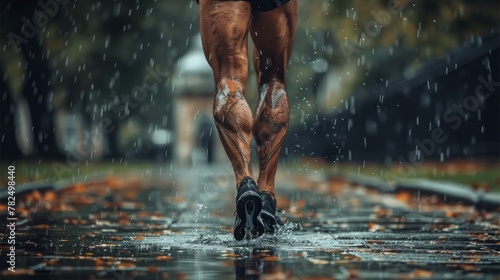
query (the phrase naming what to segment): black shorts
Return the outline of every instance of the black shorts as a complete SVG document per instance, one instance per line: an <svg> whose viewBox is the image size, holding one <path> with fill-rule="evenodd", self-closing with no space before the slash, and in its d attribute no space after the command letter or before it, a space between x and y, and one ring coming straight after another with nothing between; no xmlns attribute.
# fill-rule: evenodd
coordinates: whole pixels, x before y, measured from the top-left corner
<svg viewBox="0 0 500 280"><path fill-rule="evenodd" d="M269 11L276 8L281 6L289 2L291 0L245 0L251 3L251 9L254 11ZM199 3L199 0L196 1Z"/></svg>
<svg viewBox="0 0 500 280"><path fill-rule="evenodd" d="M251 4L252 10L263 11L268 11L274 9L283 5L289 2L291 0L250 0Z"/></svg>

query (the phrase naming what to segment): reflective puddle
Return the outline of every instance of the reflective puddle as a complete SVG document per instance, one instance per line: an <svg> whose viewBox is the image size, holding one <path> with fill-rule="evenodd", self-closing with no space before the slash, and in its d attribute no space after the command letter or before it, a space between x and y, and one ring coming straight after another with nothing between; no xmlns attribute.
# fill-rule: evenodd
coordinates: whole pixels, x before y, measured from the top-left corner
<svg viewBox="0 0 500 280"><path fill-rule="evenodd" d="M16 274L10 274L2 267L2 280L5 275L10 279L266 279L496 279L500 274L500 229L498 212L487 213L461 206L450 208L425 205L418 211L401 203L395 196L368 193L362 189L352 189L347 192L314 192L296 189L282 189L279 199L287 212L284 216L288 221L279 236L266 236L254 240L235 242L232 236L234 194L228 193L221 197L192 195L169 187L143 187L110 188L110 181L94 187L74 187L55 193L28 194L21 198L20 218L17 229ZM2 238L1 263L6 263L6 234Z"/></svg>

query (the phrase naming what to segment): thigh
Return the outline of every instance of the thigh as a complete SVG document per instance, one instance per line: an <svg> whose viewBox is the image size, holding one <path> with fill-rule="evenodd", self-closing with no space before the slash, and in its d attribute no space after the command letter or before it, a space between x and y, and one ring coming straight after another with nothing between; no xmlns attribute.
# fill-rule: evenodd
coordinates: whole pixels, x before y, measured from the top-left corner
<svg viewBox="0 0 500 280"><path fill-rule="evenodd" d="M217 80L223 77L230 77L245 82L248 73L247 38L251 20L251 6L249 1L200 0L200 29L204 52L207 59L214 72L214 75Z"/></svg>
<svg viewBox="0 0 500 280"><path fill-rule="evenodd" d="M260 84L265 83L272 78L277 78L283 81L285 80L286 68L292 52L295 36L298 13L297 8L297 0L292 0L285 4L269 11L253 11L253 19L251 25L251 35L255 46L254 57L257 74L260 76Z"/></svg>

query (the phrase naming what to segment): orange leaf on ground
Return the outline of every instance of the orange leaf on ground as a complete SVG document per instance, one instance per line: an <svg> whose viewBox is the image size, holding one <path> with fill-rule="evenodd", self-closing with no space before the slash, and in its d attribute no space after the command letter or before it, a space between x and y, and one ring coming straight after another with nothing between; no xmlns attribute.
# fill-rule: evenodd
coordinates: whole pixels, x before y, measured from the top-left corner
<svg viewBox="0 0 500 280"><path fill-rule="evenodd" d="M171 256L158 256L157 255L156 260L161 261L169 261L173 259L173 257Z"/></svg>
<svg viewBox="0 0 500 280"><path fill-rule="evenodd" d="M395 197L399 200L403 202L408 203L411 201L411 194L408 192L398 192Z"/></svg>
<svg viewBox="0 0 500 280"><path fill-rule="evenodd" d="M131 262L127 262L123 261L119 263L117 267L120 268L135 268L136 266L137 265Z"/></svg>
<svg viewBox="0 0 500 280"><path fill-rule="evenodd" d="M44 194L43 200L47 202L52 202L56 201L57 197L58 198L56 193L53 191L50 190L48 191Z"/></svg>
<svg viewBox="0 0 500 280"><path fill-rule="evenodd" d="M123 239L123 237L117 236L111 236L109 239L113 241L122 241Z"/></svg>
<svg viewBox="0 0 500 280"><path fill-rule="evenodd" d="M367 240L365 241L364 242L364 243L369 244L384 244L385 242L381 240Z"/></svg>
<svg viewBox="0 0 500 280"><path fill-rule="evenodd" d="M429 271L421 269L418 269L414 270L414 275L418 278L429 278L433 276L433 275L432 271Z"/></svg>
<svg viewBox="0 0 500 280"><path fill-rule="evenodd" d="M144 240L144 235L142 234L138 234L135 238L135 240L142 241L140 240Z"/></svg>
<svg viewBox="0 0 500 280"><path fill-rule="evenodd" d="M343 190L347 189L349 186L349 184L343 180L339 178L333 178L335 179L331 179L328 183L328 189L329 193L339 193Z"/></svg>
<svg viewBox="0 0 500 280"><path fill-rule="evenodd" d="M159 271L158 267L154 266L150 266L147 268L147 272L150 273L157 273Z"/></svg>
<svg viewBox="0 0 500 280"><path fill-rule="evenodd" d="M117 188L121 186L123 184L118 179L112 176L106 178L105 183L108 187L113 188Z"/></svg>
<svg viewBox="0 0 500 280"><path fill-rule="evenodd" d="M42 198L42 197L41 193L37 190L35 190L34 192L33 190L32 196L34 200L41 200Z"/></svg>
<svg viewBox="0 0 500 280"><path fill-rule="evenodd" d="M451 264L447 266L456 267L463 270L468 271L475 271L480 269L477 266L469 264Z"/></svg>
<svg viewBox="0 0 500 280"><path fill-rule="evenodd" d="M33 275L36 273L31 269L22 269L16 268L14 273L6 269L1 272L1 275L4 276L12 276L17 275L15 276L24 275ZM21 279L20 277L19 279Z"/></svg>
<svg viewBox="0 0 500 280"><path fill-rule="evenodd" d="M33 226L34 229L49 229L50 227L49 225L45 224L41 224Z"/></svg>
<svg viewBox="0 0 500 280"><path fill-rule="evenodd" d="M131 223L131 221L127 219L125 219L121 218L123 219L119 219L118 224L120 226L126 225L130 225Z"/></svg>
<svg viewBox="0 0 500 280"><path fill-rule="evenodd" d="M126 200L133 200L137 199L138 195L138 192L136 191L127 191L123 194L123 198Z"/></svg>
<svg viewBox="0 0 500 280"><path fill-rule="evenodd" d="M266 256L262 259L265 261L274 262L278 262L279 260L278 256Z"/></svg>
<svg viewBox="0 0 500 280"><path fill-rule="evenodd" d="M388 209L382 208L382 207L378 205L379 206L375 206L373 209L374 214L384 217L392 215L392 213L393 211Z"/></svg>
<svg viewBox="0 0 500 280"><path fill-rule="evenodd" d="M75 183L74 185L68 188L68 192L72 192L71 191L75 193L82 193L86 191L86 188L84 184L82 183Z"/></svg>
<svg viewBox="0 0 500 280"><path fill-rule="evenodd" d="M382 232L385 231L385 226L380 225L370 222L368 225L368 229L373 232L380 231Z"/></svg>
<svg viewBox="0 0 500 280"><path fill-rule="evenodd" d="M105 265L105 261L99 258L98 257L95 261L94 266L101 267L99 266L103 266Z"/></svg>
<svg viewBox="0 0 500 280"><path fill-rule="evenodd" d="M96 202L96 199L92 197L84 195L79 195L81 196L77 196L71 199L71 202L76 205L87 205L92 204Z"/></svg>
<svg viewBox="0 0 500 280"><path fill-rule="evenodd" d="M58 264L59 263L59 259L50 259L46 261L46 265L49 266L53 266Z"/></svg>
<svg viewBox="0 0 500 280"><path fill-rule="evenodd" d="M347 260L358 261L362 261L362 258L358 257L354 255L348 254L342 254L342 259Z"/></svg>
<svg viewBox="0 0 500 280"><path fill-rule="evenodd" d="M461 214L455 211L449 210L445 212L445 216L448 218L455 218L460 217Z"/></svg>

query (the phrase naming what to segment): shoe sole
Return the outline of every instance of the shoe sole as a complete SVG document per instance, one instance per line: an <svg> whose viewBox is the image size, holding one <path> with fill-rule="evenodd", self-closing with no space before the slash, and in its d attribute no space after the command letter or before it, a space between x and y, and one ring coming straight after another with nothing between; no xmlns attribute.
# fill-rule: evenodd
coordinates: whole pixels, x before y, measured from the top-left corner
<svg viewBox="0 0 500 280"><path fill-rule="evenodd" d="M262 200L260 196L256 192L252 191L247 191L241 195L237 203L236 208L236 212L240 221L239 225L235 227L234 232L234 238L239 241L245 239L243 238L250 239L255 238L263 235L265 230L264 225L262 221L259 216L261 212L262 208Z"/></svg>
<svg viewBox="0 0 500 280"><path fill-rule="evenodd" d="M265 224L266 229L266 233L273 234L275 234L276 230L276 227L279 225L275 217L270 213L264 210L262 211L261 212L261 217L262 219Z"/></svg>

